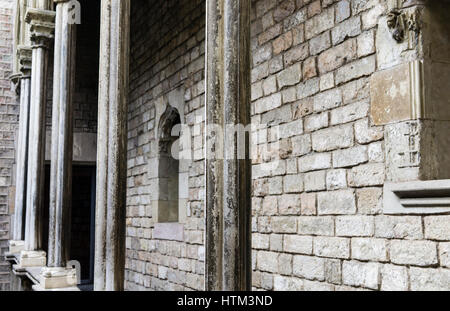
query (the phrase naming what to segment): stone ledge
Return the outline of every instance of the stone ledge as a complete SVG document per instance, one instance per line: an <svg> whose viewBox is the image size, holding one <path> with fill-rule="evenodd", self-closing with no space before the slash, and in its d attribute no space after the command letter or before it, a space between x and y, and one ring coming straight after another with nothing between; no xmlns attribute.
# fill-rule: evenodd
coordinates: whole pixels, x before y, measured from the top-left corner
<svg viewBox="0 0 450 311"><path fill-rule="evenodd" d="M417 181L398 183L386 183L384 186L383 209L385 214L435 214L450 213L450 180L434 180L430 181Z"/></svg>

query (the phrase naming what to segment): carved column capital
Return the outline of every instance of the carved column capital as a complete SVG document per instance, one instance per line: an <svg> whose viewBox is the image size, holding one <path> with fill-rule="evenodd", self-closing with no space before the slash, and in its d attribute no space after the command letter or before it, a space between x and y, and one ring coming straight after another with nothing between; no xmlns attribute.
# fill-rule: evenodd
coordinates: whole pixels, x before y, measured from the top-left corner
<svg viewBox="0 0 450 311"><path fill-rule="evenodd" d="M50 40L54 38L55 20L56 13L53 11L30 8L27 10L25 20L30 26L30 37L32 44L32 48L42 47L47 49L49 46Z"/></svg>
<svg viewBox="0 0 450 311"><path fill-rule="evenodd" d="M19 61L19 70L22 74L22 78L28 78L31 76L32 58L32 51L31 47L27 46L18 46L17 49L17 57Z"/></svg>

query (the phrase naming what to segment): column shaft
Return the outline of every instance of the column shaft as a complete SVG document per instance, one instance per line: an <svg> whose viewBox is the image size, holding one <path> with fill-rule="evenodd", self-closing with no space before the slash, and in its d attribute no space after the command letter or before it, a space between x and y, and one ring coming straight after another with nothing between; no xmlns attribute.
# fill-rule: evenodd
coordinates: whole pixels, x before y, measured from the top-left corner
<svg viewBox="0 0 450 311"><path fill-rule="evenodd" d="M207 133L206 142L206 249L206 290L247 290L251 288L250 233L251 191L251 163L249 157L249 134L232 132L239 124L243 128L250 124L250 0L207 0L207 40L206 115L207 129L217 125L224 131L220 138L214 133Z"/></svg>
<svg viewBox="0 0 450 311"><path fill-rule="evenodd" d="M30 28L32 47L32 55L30 117L29 146L28 155L27 190L26 229L25 230L25 250L30 251L36 251L42 249L42 226L43 190L45 174L44 166L45 154L45 125L47 84L48 50L50 41L53 37L55 12L37 9L28 9L26 17L26 21L30 24Z"/></svg>
<svg viewBox="0 0 450 311"><path fill-rule="evenodd" d="M56 9L55 36L53 88L52 133L51 166L50 184L49 233L48 267L65 267L69 259L70 241L71 213L72 189L72 165L73 143L73 100L75 73L76 33L76 25L70 23L70 3L66 1L58 1Z"/></svg>
<svg viewBox="0 0 450 311"><path fill-rule="evenodd" d="M27 169L28 138L29 126L30 90L30 76L26 77L22 77L20 81L20 110L19 129L17 149L16 189L15 202L14 227L13 240L20 241L24 240L24 227L26 195Z"/></svg>
<svg viewBox="0 0 450 311"><path fill-rule="evenodd" d="M32 63L31 93L30 114L30 126L27 181L27 201L26 220L25 249L29 251L33 251L41 249L42 245L42 215L44 172L45 142L45 118L46 106L45 108L48 53L47 48L40 46L33 46Z"/></svg>
<svg viewBox="0 0 450 311"><path fill-rule="evenodd" d="M97 159L97 191L96 214L95 272L94 290L123 290L124 282L125 250L126 175L127 135L127 115L129 36L130 0L101 0L101 28L99 88L98 154Z"/></svg>

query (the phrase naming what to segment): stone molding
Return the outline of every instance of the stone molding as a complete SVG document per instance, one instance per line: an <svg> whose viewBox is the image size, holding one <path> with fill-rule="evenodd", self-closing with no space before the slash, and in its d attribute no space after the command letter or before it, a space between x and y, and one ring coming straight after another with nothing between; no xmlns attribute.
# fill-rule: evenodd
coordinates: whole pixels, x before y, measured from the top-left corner
<svg viewBox="0 0 450 311"><path fill-rule="evenodd" d="M417 181L398 183L386 183L384 186L383 208L385 214L435 214L450 213L450 180L432 180L430 181Z"/></svg>

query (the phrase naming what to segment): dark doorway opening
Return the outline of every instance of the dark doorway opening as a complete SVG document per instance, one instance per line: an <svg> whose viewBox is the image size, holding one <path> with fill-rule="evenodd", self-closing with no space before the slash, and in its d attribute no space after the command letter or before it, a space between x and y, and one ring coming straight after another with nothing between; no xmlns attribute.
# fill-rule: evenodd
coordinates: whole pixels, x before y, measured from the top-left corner
<svg viewBox="0 0 450 311"><path fill-rule="evenodd" d="M95 201L96 165L73 165L72 198L71 232L70 251L70 261L79 261L81 270L81 284L93 284L94 254L95 228ZM48 251L49 206L50 172L50 165L46 164L45 189L44 228L44 243L43 248Z"/></svg>

